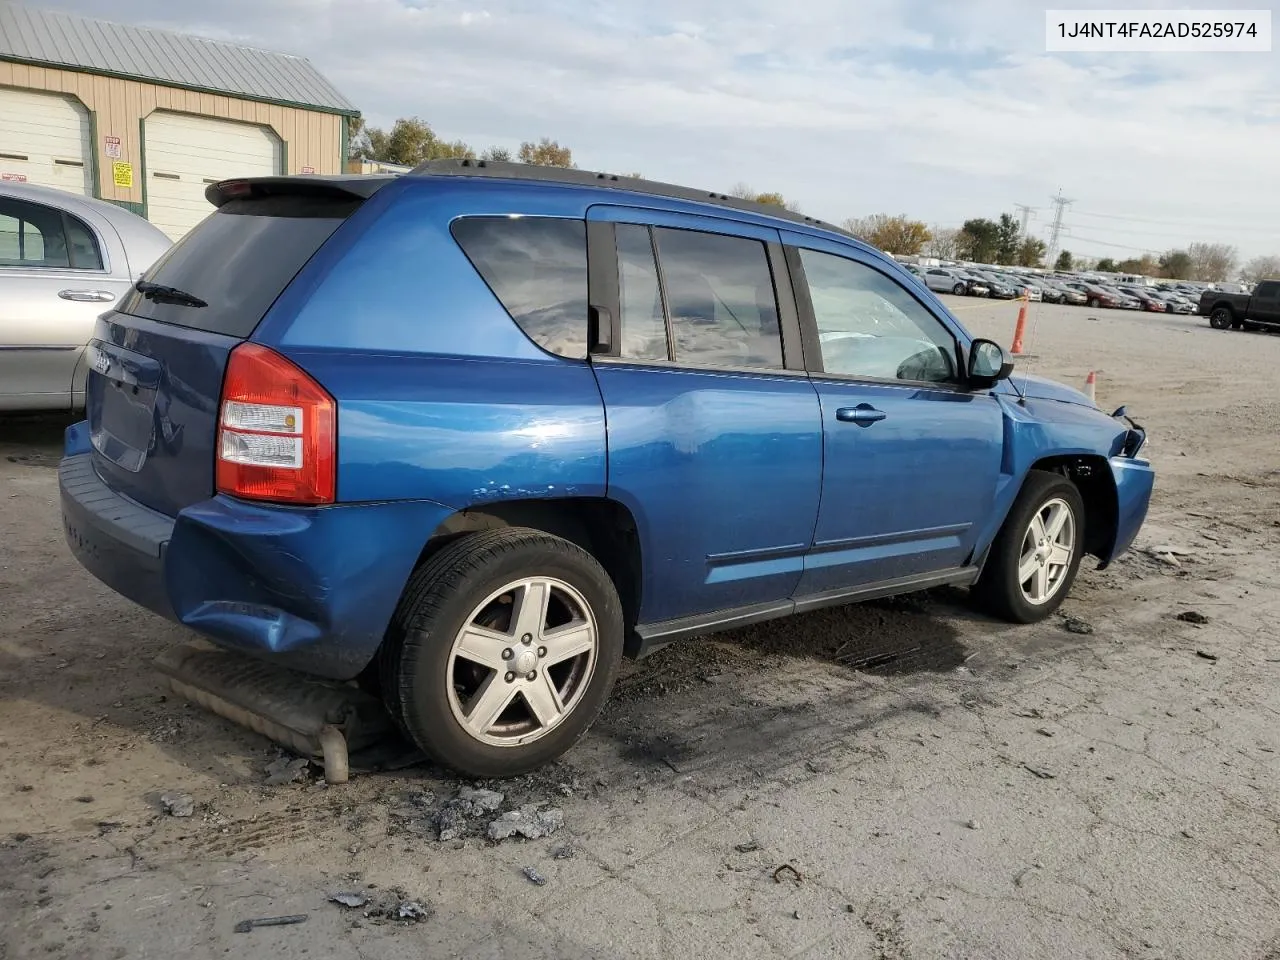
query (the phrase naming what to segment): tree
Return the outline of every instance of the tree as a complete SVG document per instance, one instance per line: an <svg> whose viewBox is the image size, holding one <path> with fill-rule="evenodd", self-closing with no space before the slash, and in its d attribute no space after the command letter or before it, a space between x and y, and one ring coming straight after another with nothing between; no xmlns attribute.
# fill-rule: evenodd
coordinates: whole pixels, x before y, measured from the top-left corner
<svg viewBox="0 0 1280 960"><path fill-rule="evenodd" d="M1044 241L1031 237L1026 237L1019 246L1016 261L1018 265L1025 267L1038 267L1042 266L1047 247Z"/></svg>
<svg viewBox="0 0 1280 960"><path fill-rule="evenodd" d="M775 192L758 193L745 183L739 182L730 190L730 195L736 198L763 204L778 206L793 212L798 212L798 207L793 203L786 201L781 193Z"/></svg>
<svg viewBox="0 0 1280 960"><path fill-rule="evenodd" d="M1191 262L1191 269L1193 278L1200 281L1219 282L1229 279L1238 262L1238 253L1235 247L1226 244L1192 243L1186 250Z"/></svg>
<svg viewBox="0 0 1280 960"><path fill-rule="evenodd" d="M931 237L929 229L923 222L909 219L905 214L893 216L885 214L877 214L866 217L847 220L844 225L845 229L866 242L887 253L902 255L917 255Z"/></svg>
<svg viewBox="0 0 1280 960"><path fill-rule="evenodd" d="M1165 277L1178 280L1190 279L1192 272L1192 263L1189 254L1183 250L1170 249L1159 257L1159 266Z"/></svg>
<svg viewBox="0 0 1280 960"><path fill-rule="evenodd" d="M1158 263L1150 254L1145 254L1140 258L1130 258L1120 261L1117 265L1117 271L1121 273L1149 276L1154 276L1159 268Z"/></svg>
<svg viewBox="0 0 1280 960"><path fill-rule="evenodd" d="M959 242L959 252L962 257L980 263L991 263L995 258L998 250L1000 235L1000 225L993 221L985 218L977 218L964 221Z"/></svg>
<svg viewBox="0 0 1280 960"><path fill-rule="evenodd" d="M454 158L475 158L475 151L463 141L446 142L440 139L426 122L415 116L397 119L389 132L375 127L366 127L361 123L357 151L352 154L361 159L374 160L395 164L412 166L427 160Z"/></svg>
<svg viewBox="0 0 1280 960"><path fill-rule="evenodd" d="M489 148L481 155L481 159L492 162L510 162L512 158L510 150L504 147L493 146Z"/></svg>
<svg viewBox="0 0 1280 960"><path fill-rule="evenodd" d="M1265 279L1280 279L1280 256L1270 255L1254 257L1241 269L1241 278L1250 285Z"/></svg>
<svg viewBox="0 0 1280 960"><path fill-rule="evenodd" d="M1054 269L1061 271L1068 271L1072 270L1073 264L1073 258L1071 252L1064 249L1058 256L1054 264Z"/></svg>
<svg viewBox="0 0 1280 960"><path fill-rule="evenodd" d="M521 163L566 168L575 168L570 148L562 146L556 141L543 137L536 143L528 141L521 143L518 152L518 158Z"/></svg>
<svg viewBox="0 0 1280 960"><path fill-rule="evenodd" d="M1013 264L1018 254L1020 238L1020 228L1016 219L1008 213L1002 213L999 218L996 255L998 264Z"/></svg>
<svg viewBox="0 0 1280 960"><path fill-rule="evenodd" d="M348 135L348 156L354 160L373 160L369 137L363 117L357 116L349 120Z"/></svg>
<svg viewBox="0 0 1280 960"><path fill-rule="evenodd" d="M927 256L943 260L955 259L958 255L958 247L960 235L960 230L953 228L945 228L935 225L930 230L930 239L926 242L923 252Z"/></svg>
<svg viewBox="0 0 1280 960"><path fill-rule="evenodd" d="M1106 272L1111 273L1118 272L1117 264L1113 258L1101 258L1096 265L1096 270L1100 272Z"/></svg>

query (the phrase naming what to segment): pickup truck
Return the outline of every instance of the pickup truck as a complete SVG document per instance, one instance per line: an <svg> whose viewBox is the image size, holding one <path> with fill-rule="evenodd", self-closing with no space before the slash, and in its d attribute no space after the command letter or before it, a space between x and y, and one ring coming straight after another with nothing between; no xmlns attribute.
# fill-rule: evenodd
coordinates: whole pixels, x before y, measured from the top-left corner
<svg viewBox="0 0 1280 960"><path fill-rule="evenodd" d="M1207 290L1202 293L1199 304L1199 314L1208 317L1211 326L1215 329L1250 329L1265 328L1280 329L1280 280L1270 279L1258 282L1251 294L1227 293L1215 290Z"/></svg>

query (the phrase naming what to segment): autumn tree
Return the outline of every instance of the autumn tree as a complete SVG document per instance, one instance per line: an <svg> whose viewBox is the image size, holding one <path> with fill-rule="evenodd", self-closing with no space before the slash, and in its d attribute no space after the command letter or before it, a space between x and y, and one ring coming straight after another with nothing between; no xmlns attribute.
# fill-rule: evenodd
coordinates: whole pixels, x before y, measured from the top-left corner
<svg viewBox="0 0 1280 960"><path fill-rule="evenodd" d="M923 251L925 255L942 260L948 260L957 258L960 232L957 228L945 228L935 224L929 231L930 237L924 246Z"/></svg>
<svg viewBox="0 0 1280 960"><path fill-rule="evenodd" d="M903 214L893 216L885 214L877 214L866 217L845 220L844 228L859 238L886 253L902 255L918 255L931 236L929 229L923 222L912 220Z"/></svg>
<svg viewBox="0 0 1280 960"><path fill-rule="evenodd" d="M536 143L529 141L521 143L517 155L520 162L528 164L567 168L575 168L570 148L561 146L558 142L544 136Z"/></svg>
<svg viewBox="0 0 1280 960"><path fill-rule="evenodd" d="M1253 257L1241 270L1241 276L1244 281L1250 284L1254 284L1265 279L1280 279L1280 256L1272 255Z"/></svg>
<svg viewBox="0 0 1280 960"><path fill-rule="evenodd" d="M495 146L489 148L482 153L481 159L491 162L510 162L513 156L508 148Z"/></svg>
<svg viewBox="0 0 1280 960"><path fill-rule="evenodd" d="M1070 271L1073 267L1073 258L1071 252L1064 249L1058 256L1054 264L1054 269L1061 271Z"/></svg>
<svg viewBox="0 0 1280 960"><path fill-rule="evenodd" d="M1238 262L1238 253L1235 247L1225 244L1193 243L1186 249L1190 259L1192 277L1200 281L1219 282L1228 280Z"/></svg>
<svg viewBox="0 0 1280 960"><path fill-rule="evenodd" d="M1117 265L1114 259L1110 258L1102 258L1097 262L1096 271L1111 273L1117 272Z"/></svg>
<svg viewBox="0 0 1280 960"><path fill-rule="evenodd" d="M1183 250L1172 249L1161 255L1159 259L1159 267L1166 278L1182 280L1190 279L1192 275L1192 261L1187 251Z"/></svg>
<svg viewBox="0 0 1280 960"><path fill-rule="evenodd" d="M1026 237L1019 246L1016 261L1018 265L1025 267L1041 267L1047 249L1044 241L1033 237Z"/></svg>
<svg viewBox="0 0 1280 960"><path fill-rule="evenodd" d="M428 123L415 116L397 119L389 131L365 125L358 119L353 127L351 156L361 159L410 166L429 160L455 158L475 159L475 151L463 141L446 141L437 136Z"/></svg>
<svg viewBox="0 0 1280 960"><path fill-rule="evenodd" d="M1160 268L1157 262L1150 254L1145 254L1140 258L1130 258L1120 261L1117 266L1118 272L1146 276L1154 276Z"/></svg>
<svg viewBox="0 0 1280 960"><path fill-rule="evenodd" d="M781 207L792 212L798 212L798 206L792 202L786 201L782 194L777 192L757 192L745 183L739 182L729 191L729 195L742 200Z"/></svg>
<svg viewBox="0 0 1280 960"><path fill-rule="evenodd" d="M990 263L994 261L999 248L1000 236L1000 225L994 221L984 218L977 218L964 221L959 242L959 252L962 257L980 263Z"/></svg>

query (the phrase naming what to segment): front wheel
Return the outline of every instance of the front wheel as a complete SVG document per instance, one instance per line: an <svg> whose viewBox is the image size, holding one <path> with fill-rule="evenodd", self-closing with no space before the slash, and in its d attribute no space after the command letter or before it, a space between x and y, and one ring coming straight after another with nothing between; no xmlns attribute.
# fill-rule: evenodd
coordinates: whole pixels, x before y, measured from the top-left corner
<svg viewBox="0 0 1280 960"><path fill-rule="evenodd" d="M448 545L412 575L382 654L384 697L409 736L432 758L457 772L479 778L509 777L526 773L559 757L581 738L602 708L618 673L623 647L623 619L618 595L611 579L591 555L568 541L532 529L507 528L468 535Z"/></svg>
<svg viewBox="0 0 1280 960"><path fill-rule="evenodd" d="M1100 305L1100 301L1096 298L1089 299L1087 304L1090 308L1097 309Z"/></svg>
<svg viewBox="0 0 1280 960"><path fill-rule="evenodd" d="M1209 321L1212 328L1219 330L1226 330L1232 327L1235 321L1231 310L1225 307L1220 307L1213 310L1210 315Z"/></svg>
<svg viewBox="0 0 1280 960"><path fill-rule="evenodd" d="M1086 516L1082 497L1074 484L1062 475L1044 471L1031 471L993 545L981 577L974 589L974 597L994 615L1014 623L1032 623L1045 619L1059 607L1067 595L1076 576L1083 554Z"/></svg>
<svg viewBox="0 0 1280 960"><path fill-rule="evenodd" d="M953 288L953 294L957 296L963 295L966 291L966 286L962 283L957 283Z"/></svg>

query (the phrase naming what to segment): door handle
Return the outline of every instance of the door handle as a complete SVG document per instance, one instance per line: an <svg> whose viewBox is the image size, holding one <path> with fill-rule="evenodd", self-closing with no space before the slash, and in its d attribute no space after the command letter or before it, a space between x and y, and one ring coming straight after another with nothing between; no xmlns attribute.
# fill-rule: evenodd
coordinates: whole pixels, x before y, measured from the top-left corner
<svg viewBox="0 0 1280 960"><path fill-rule="evenodd" d="M65 300L83 302L110 302L116 300L116 295L109 291L101 290L65 289L58 292L58 296Z"/></svg>
<svg viewBox="0 0 1280 960"><path fill-rule="evenodd" d="M843 422L851 422L864 427L885 419L887 414L866 403L861 403L854 407L839 408L836 412L837 420Z"/></svg>

